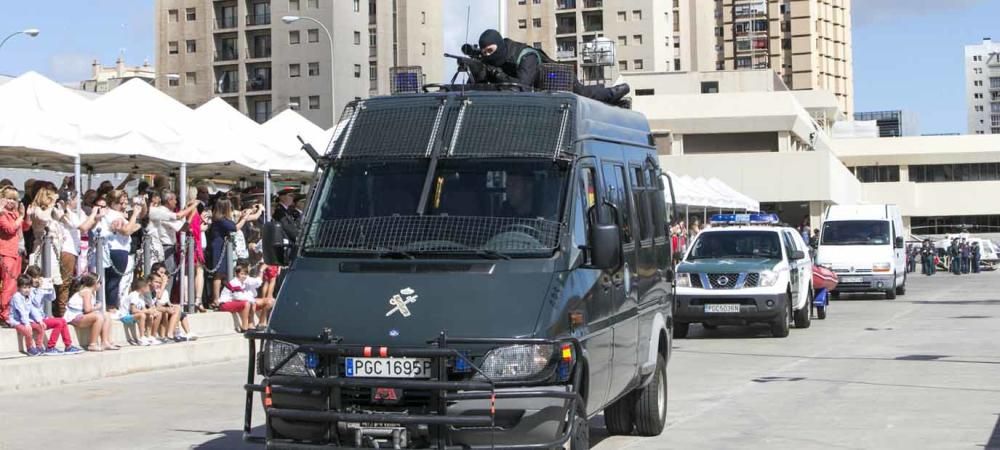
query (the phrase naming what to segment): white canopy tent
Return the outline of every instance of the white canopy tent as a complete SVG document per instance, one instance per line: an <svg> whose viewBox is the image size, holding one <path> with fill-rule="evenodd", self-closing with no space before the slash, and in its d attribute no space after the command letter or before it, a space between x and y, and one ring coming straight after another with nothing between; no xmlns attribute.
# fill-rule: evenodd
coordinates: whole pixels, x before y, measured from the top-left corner
<svg viewBox="0 0 1000 450"><path fill-rule="evenodd" d="M0 155L0 167L70 171L73 167L74 161L78 155L77 144L80 130L79 120L89 101L58 84L34 72L28 72L0 86Z"/></svg>
<svg viewBox="0 0 1000 450"><path fill-rule="evenodd" d="M333 130L324 130L308 120L295 111L288 109L273 117L261 126L267 133L275 138L278 150L282 152L294 151L298 155L306 156L301 149L302 143L297 139L300 137L320 154L324 153L333 135Z"/></svg>
<svg viewBox="0 0 1000 450"><path fill-rule="evenodd" d="M707 222L709 213L715 211L721 212L730 211L736 212L759 211L759 203L745 195L736 191L723 182L717 179L694 178L684 175L680 175L668 172L671 180L676 203L680 208L678 215L682 210L686 222L690 223L690 215L692 211L701 216L703 221Z"/></svg>

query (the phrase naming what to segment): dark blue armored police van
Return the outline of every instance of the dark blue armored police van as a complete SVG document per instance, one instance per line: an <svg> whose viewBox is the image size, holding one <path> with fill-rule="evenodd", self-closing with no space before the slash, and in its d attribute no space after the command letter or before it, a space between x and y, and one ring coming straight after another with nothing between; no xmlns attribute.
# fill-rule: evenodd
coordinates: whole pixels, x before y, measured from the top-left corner
<svg viewBox="0 0 1000 450"><path fill-rule="evenodd" d="M667 364L671 355L673 279L668 223L673 204L669 180L660 169L647 120L639 113L599 103L567 92L443 91L358 100L347 106L335 137L321 157L309 205L293 245L274 223L265 228L265 259L287 267L268 330L247 333L250 343L245 430L249 436L254 393L259 393L265 408L267 448L589 448L588 419L602 412L612 434L658 435L664 427L667 405Z"/></svg>

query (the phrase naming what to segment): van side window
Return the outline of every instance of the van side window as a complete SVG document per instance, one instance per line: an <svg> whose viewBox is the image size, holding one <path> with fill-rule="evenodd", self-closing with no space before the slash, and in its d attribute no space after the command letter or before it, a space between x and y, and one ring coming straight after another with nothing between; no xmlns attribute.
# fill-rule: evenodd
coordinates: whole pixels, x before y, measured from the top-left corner
<svg viewBox="0 0 1000 450"><path fill-rule="evenodd" d="M652 236L653 224L650 216L649 191L650 187L648 181L645 177L641 168L632 166L632 182L634 202L638 211L638 219L640 223L640 239L643 241L649 240Z"/></svg>
<svg viewBox="0 0 1000 450"><path fill-rule="evenodd" d="M623 166L610 163L603 163L603 173L606 190L604 198L613 203L619 210L622 229L625 244L633 242L633 227L627 194L625 187L625 175Z"/></svg>
<svg viewBox="0 0 1000 450"><path fill-rule="evenodd" d="M573 216L574 223L573 230L574 248L587 245L587 238L589 234L589 230L590 222L588 214L593 206L597 205L597 191L596 172L593 167L582 167L580 171L580 176L577 212Z"/></svg>
<svg viewBox="0 0 1000 450"><path fill-rule="evenodd" d="M792 252L794 252L797 248L794 242L795 242L788 231L784 231L780 234L782 234L785 246L785 253L788 260L791 261L792 257Z"/></svg>
<svg viewBox="0 0 1000 450"><path fill-rule="evenodd" d="M649 202L652 207L651 211L653 222L654 237L658 238L666 236L667 205L665 199L658 195L658 189L659 181L656 176L655 171L652 167L646 170L648 191L646 193Z"/></svg>

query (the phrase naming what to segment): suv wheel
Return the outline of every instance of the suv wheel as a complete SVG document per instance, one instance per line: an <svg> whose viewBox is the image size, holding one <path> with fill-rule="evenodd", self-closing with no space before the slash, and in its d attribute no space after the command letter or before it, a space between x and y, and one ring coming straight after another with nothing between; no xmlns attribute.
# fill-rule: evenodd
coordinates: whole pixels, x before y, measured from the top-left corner
<svg viewBox="0 0 1000 450"><path fill-rule="evenodd" d="M631 433L634 426L633 422L636 399L634 393L630 392L605 409L604 413L606 428L610 435L626 435Z"/></svg>
<svg viewBox="0 0 1000 450"><path fill-rule="evenodd" d="M668 400L668 381L665 358L658 354L656 369L654 373L654 379L645 387L636 392L635 415L635 426L637 433L641 436L657 436L662 432L665 425Z"/></svg>
<svg viewBox="0 0 1000 450"><path fill-rule="evenodd" d="M690 324L686 323L675 322L672 333L674 339L682 339L686 337L689 331Z"/></svg>
<svg viewBox="0 0 1000 450"><path fill-rule="evenodd" d="M569 450L590 450L589 433L589 424L585 414L581 411L578 411L574 418L573 425L572 435L569 442Z"/></svg>
<svg viewBox="0 0 1000 450"><path fill-rule="evenodd" d="M810 327L811 321L810 312L810 307L812 304L814 295L811 289L807 295L807 302L802 309L795 311L793 315L796 328L804 329Z"/></svg>
<svg viewBox="0 0 1000 450"><path fill-rule="evenodd" d="M790 326L789 321L790 323L792 304L791 294L786 294L786 305L782 312L771 324L771 332L774 337L783 338L789 336Z"/></svg>
<svg viewBox="0 0 1000 450"><path fill-rule="evenodd" d="M902 296L906 294L906 275L904 275L904 279L903 284L897 287L896 286L895 292L898 296Z"/></svg>

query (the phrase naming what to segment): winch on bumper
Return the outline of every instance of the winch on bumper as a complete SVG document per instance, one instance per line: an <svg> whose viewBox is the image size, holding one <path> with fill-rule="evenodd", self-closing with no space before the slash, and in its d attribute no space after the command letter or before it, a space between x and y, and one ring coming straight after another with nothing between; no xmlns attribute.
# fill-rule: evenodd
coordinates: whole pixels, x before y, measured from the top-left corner
<svg viewBox="0 0 1000 450"><path fill-rule="evenodd" d="M573 421L584 404L578 390L581 374L574 361L582 348L577 340L449 338L443 334L426 348L395 348L342 345L339 339L327 333L319 337L308 338L261 332L248 332L250 358L248 370L244 438L248 440L264 440L272 448L489 448L515 446L526 449L560 447L571 439ZM540 376L518 381L490 381L465 353L452 345L482 348L502 346L552 346L558 350L552 360L553 368ZM346 376L338 369L346 358L427 358L432 362L428 379L394 378L358 378ZM289 342L294 349L271 367L262 367L264 376L258 385L254 383L258 356L265 363L265 351L256 352L256 340ZM266 437L250 436L253 392L261 392L266 414ZM308 374L290 375L281 373L291 363ZM464 377L455 374L458 364L469 369ZM559 355L571 361L568 366L559 360Z"/></svg>

